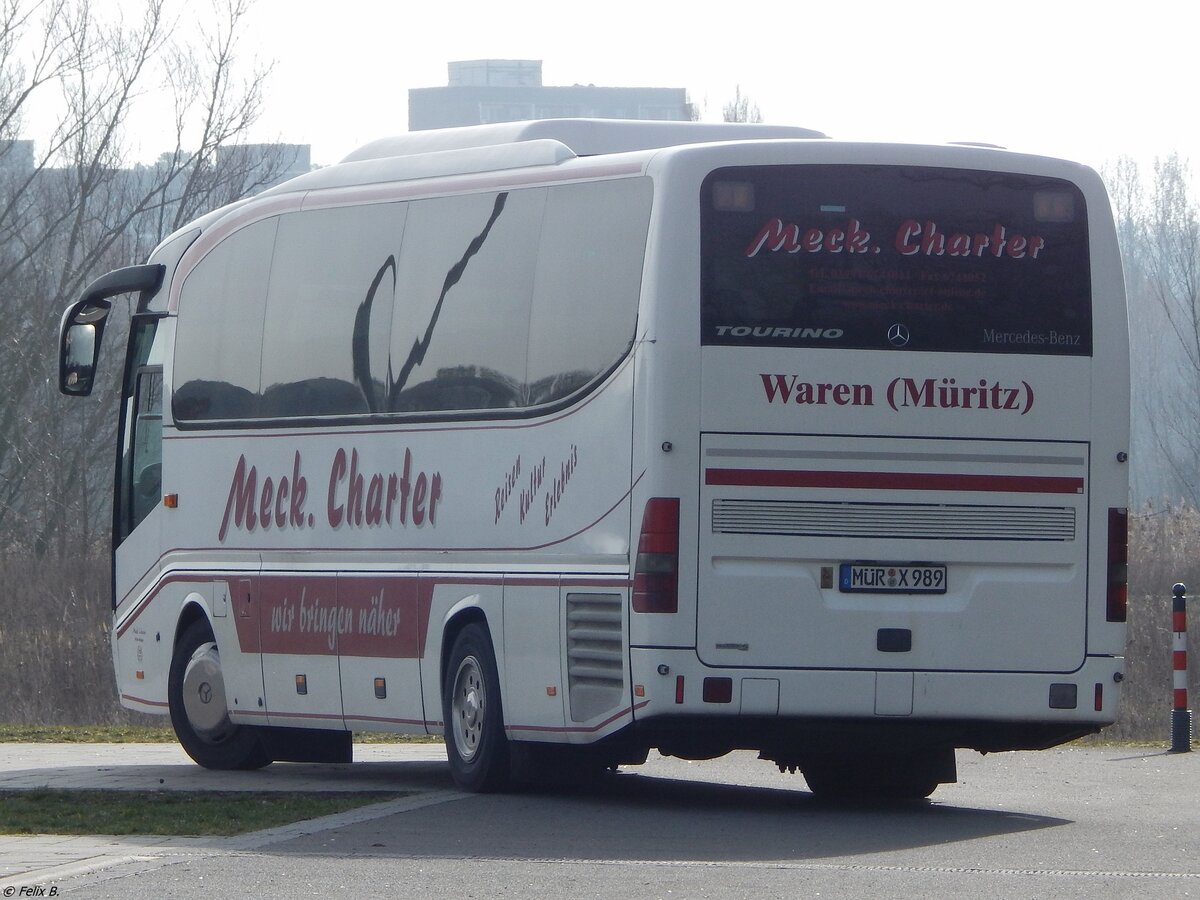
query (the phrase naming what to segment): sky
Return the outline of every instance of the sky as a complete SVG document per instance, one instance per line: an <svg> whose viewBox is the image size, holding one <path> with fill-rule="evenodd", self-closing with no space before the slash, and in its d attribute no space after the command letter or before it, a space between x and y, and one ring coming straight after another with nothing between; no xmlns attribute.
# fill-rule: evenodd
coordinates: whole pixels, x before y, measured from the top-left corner
<svg viewBox="0 0 1200 900"><path fill-rule="evenodd" d="M544 85L683 87L713 122L739 86L771 124L805 125L837 138L915 142L981 141L1030 152L1066 157L1099 168L1125 154L1146 162L1175 151L1200 163L1200 68L1197 64L1200 6L1190 1L1144 0L1125 4L1047 0L1012 3L927 0L774 0L728 4L685 4L663 0L608 0L586 4L536 1L430 3L345 0L320 6L287 0L254 0L241 47L243 60L273 63L264 111L250 138L311 144L313 163L329 165L370 140L406 131L408 89L446 85L448 61L485 58L542 60ZM103 6L137 9L137 0L93 0Z"/></svg>

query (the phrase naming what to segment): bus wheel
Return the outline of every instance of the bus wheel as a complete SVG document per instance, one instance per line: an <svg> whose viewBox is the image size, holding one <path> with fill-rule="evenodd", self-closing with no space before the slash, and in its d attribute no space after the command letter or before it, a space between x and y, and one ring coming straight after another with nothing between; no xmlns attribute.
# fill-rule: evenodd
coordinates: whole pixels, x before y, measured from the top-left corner
<svg viewBox="0 0 1200 900"><path fill-rule="evenodd" d="M817 798L830 802L886 802L922 800L930 796L942 781L931 769L932 758L916 754L896 757L871 755L827 756L806 759L801 768L808 787Z"/></svg>
<svg viewBox="0 0 1200 900"><path fill-rule="evenodd" d="M206 620L198 620L185 629L175 649L169 673L168 696L171 721L180 743L191 758L206 769L260 769L271 761L255 728L234 724L229 717L218 649Z"/></svg>
<svg viewBox="0 0 1200 900"><path fill-rule="evenodd" d="M510 770L509 744L503 729L503 718L496 663L487 630L476 622L465 626L455 640L448 659L443 694L443 710L445 738L449 763L455 783L462 789L475 792L501 791L508 785Z"/></svg>
<svg viewBox="0 0 1200 900"><path fill-rule="evenodd" d="M586 789L599 784L617 771L621 763L619 757L596 754L588 747L515 741L510 744L511 779L525 789Z"/></svg>

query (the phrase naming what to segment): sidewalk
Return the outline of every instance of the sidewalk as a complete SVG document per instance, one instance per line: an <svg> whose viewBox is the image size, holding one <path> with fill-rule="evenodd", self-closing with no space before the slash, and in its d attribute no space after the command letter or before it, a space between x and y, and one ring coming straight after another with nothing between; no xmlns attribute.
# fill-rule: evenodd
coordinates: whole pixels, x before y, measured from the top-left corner
<svg viewBox="0 0 1200 900"><path fill-rule="evenodd" d="M199 767L175 744L0 744L0 790L69 789L216 791L291 791L295 792L362 791L405 791L405 797L331 816L234 837L76 836L49 835L27 836L0 835L0 890L28 885L50 886L61 879L121 864L137 863L152 867L168 858L187 854L244 850L335 827L465 796L452 789L442 744L355 744L353 765L277 763L254 772L215 772Z"/></svg>

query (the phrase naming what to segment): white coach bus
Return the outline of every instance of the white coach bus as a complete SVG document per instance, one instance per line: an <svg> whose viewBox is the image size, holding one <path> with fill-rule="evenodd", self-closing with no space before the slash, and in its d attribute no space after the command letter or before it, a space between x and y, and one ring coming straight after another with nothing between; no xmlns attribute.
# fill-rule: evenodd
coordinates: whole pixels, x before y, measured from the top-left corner
<svg viewBox="0 0 1200 900"><path fill-rule="evenodd" d="M1123 670L1129 381L1126 306L1114 224L1100 178L1080 165L981 147L842 143L796 127L552 120L407 134L203 217L165 240L148 262L100 277L63 316L60 375L64 393L89 394L111 296L136 293L120 406L114 523L113 651L121 702L132 710L170 715L183 747L203 767L250 768L285 759L348 760L354 730L444 734L454 780L468 790L496 790L560 762L597 769L644 761L649 750L700 760L744 748L803 776L816 794L921 797L955 778L954 750L1043 749L1095 731L1116 718Z"/></svg>

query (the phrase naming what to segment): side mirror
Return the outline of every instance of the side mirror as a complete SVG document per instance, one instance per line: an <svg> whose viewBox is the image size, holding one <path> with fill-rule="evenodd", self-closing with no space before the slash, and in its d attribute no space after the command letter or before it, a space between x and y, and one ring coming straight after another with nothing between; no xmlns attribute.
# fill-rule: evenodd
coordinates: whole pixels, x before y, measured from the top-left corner
<svg viewBox="0 0 1200 900"><path fill-rule="evenodd" d="M89 284L80 299L65 310L60 327L59 358L59 386L62 393L72 396L87 396L92 392L104 328L111 308L110 297L129 292L156 292L162 283L166 267L159 264L126 267L104 275Z"/></svg>
<svg viewBox="0 0 1200 900"><path fill-rule="evenodd" d="M69 319L65 315L61 333L60 356L60 392L75 396L88 396L93 387L103 331L112 304L105 300L81 308L68 310Z"/></svg>

